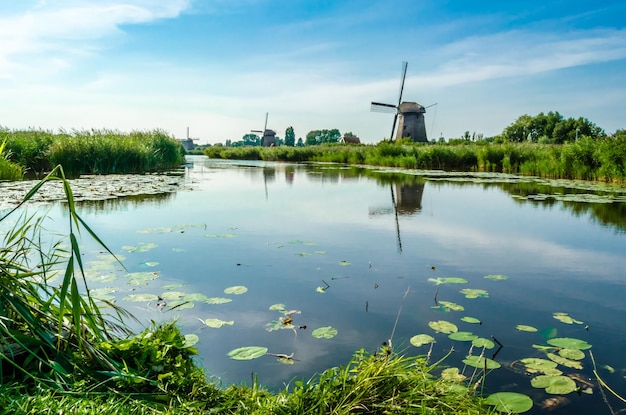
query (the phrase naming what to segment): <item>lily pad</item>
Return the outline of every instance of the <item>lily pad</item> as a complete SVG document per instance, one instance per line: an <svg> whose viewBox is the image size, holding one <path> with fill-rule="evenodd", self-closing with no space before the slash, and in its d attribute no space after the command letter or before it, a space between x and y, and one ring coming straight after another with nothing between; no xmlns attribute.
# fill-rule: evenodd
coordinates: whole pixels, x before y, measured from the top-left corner
<svg viewBox="0 0 626 415"><path fill-rule="evenodd" d="M467 356L463 361L466 365L474 367L481 369L487 368L488 369L496 369L501 367L501 364L491 359L483 357L477 356Z"/></svg>
<svg viewBox="0 0 626 415"><path fill-rule="evenodd" d="M148 285L152 281L158 278L158 272L136 272L125 275L128 279L128 285L135 286L144 285Z"/></svg>
<svg viewBox="0 0 626 415"><path fill-rule="evenodd" d="M338 334L338 330L335 328L331 326L327 326L325 327L321 327L316 329L312 331L312 336L316 338L320 338L329 339L334 337Z"/></svg>
<svg viewBox="0 0 626 415"><path fill-rule="evenodd" d="M186 285L182 283L173 283L175 284L170 284L162 285L161 288L165 290L172 290L184 287Z"/></svg>
<svg viewBox="0 0 626 415"><path fill-rule="evenodd" d="M553 353L547 353L547 357L551 360L563 366L579 370L582 370L582 365L580 361L572 360L559 356Z"/></svg>
<svg viewBox="0 0 626 415"><path fill-rule="evenodd" d="M244 286L231 286L233 287L229 287L224 290L224 293L229 294L236 295L240 295L246 293L248 290L248 288Z"/></svg>
<svg viewBox="0 0 626 415"><path fill-rule="evenodd" d="M572 338L554 338L547 341L548 344L561 348L568 349L586 350L591 348L592 345L583 340Z"/></svg>
<svg viewBox="0 0 626 415"><path fill-rule="evenodd" d="M538 330L538 329L532 326L526 325L516 325L516 329L520 331L529 332L537 332Z"/></svg>
<svg viewBox="0 0 626 415"><path fill-rule="evenodd" d="M428 323L429 327L436 331L437 332L446 334L450 334L458 331L458 327L454 324L443 320L438 320L440 321L432 321Z"/></svg>
<svg viewBox="0 0 626 415"><path fill-rule="evenodd" d="M541 375L531 379L531 386L538 388L544 388L547 393L554 394L562 395L570 393L577 389L576 383L570 378L566 376L551 376Z"/></svg>
<svg viewBox="0 0 626 415"><path fill-rule="evenodd" d="M210 297L212 298L207 298L204 302L204 303L209 304L223 304L227 303L232 302L232 299L230 298L216 297Z"/></svg>
<svg viewBox="0 0 626 415"><path fill-rule="evenodd" d="M461 382L467 378L463 375L459 373L459 369L455 367L451 367L451 368L444 369L441 374L441 379L452 382Z"/></svg>
<svg viewBox="0 0 626 415"><path fill-rule="evenodd" d="M184 335L184 342L183 347L191 347L197 343L198 343L199 339L199 337L195 334L188 334Z"/></svg>
<svg viewBox="0 0 626 415"><path fill-rule="evenodd" d="M188 301L199 302L203 302L207 300L209 298L205 295L200 293L191 293L193 294L188 294L185 296L185 300Z"/></svg>
<svg viewBox="0 0 626 415"><path fill-rule="evenodd" d="M227 354L231 359L238 360L251 360L262 356L266 354L269 348L257 346L248 346L246 347L242 347L232 350Z"/></svg>
<svg viewBox="0 0 626 415"><path fill-rule="evenodd" d="M149 268L154 267L159 265L159 262L150 261L148 262L144 262L138 265L141 267L144 268Z"/></svg>
<svg viewBox="0 0 626 415"><path fill-rule="evenodd" d="M473 340L472 339L472 344L474 347L478 347L480 348L484 347L486 349L492 349L495 347L495 343L492 341L488 339L479 337Z"/></svg>
<svg viewBox="0 0 626 415"><path fill-rule="evenodd" d="M585 357L585 353L581 350L575 349L560 349L557 353L562 357L571 360L581 360Z"/></svg>
<svg viewBox="0 0 626 415"><path fill-rule="evenodd" d="M210 318L205 320L199 319L202 322L207 326L213 328L220 328L226 325L234 325L234 321L226 321L215 318Z"/></svg>
<svg viewBox="0 0 626 415"><path fill-rule="evenodd" d="M507 280L508 278L508 276L501 275L497 275L489 274L491 275L486 275L482 278L488 279L494 281L500 281Z"/></svg>
<svg viewBox="0 0 626 415"><path fill-rule="evenodd" d="M440 304L446 308L455 311L463 311L464 309L464 307L460 305L453 302L445 301L439 301L439 305Z"/></svg>
<svg viewBox="0 0 626 415"><path fill-rule="evenodd" d="M461 331L457 331L448 335L448 336L451 340L462 341L472 341L478 338L479 337L470 332Z"/></svg>
<svg viewBox="0 0 626 415"><path fill-rule="evenodd" d="M191 309L195 307L195 304L192 302L190 302L182 300L177 300L170 302L168 305L169 309L174 310L176 310Z"/></svg>
<svg viewBox="0 0 626 415"><path fill-rule="evenodd" d="M281 312L286 310L286 306L283 304L275 304L271 306L270 305L269 310L277 311L281 311Z"/></svg>
<svg viewBox="0 0 626 415"><path fill-rule="evenodd" d="M161 298L165 300L178 300L182 298L187 294L183 292L179 291L166 291L161 294Z"/></svg>
<svg viewBox="0 0 626 415"><path fill-rule="evenodd" d="M347 266L351 265L351 263L347 261L343 260L344 261L340 261L339 265L343 266Z"/></svg>
<svg viewBox="0 0 626 415"><path fill-rule="evenodd" d="M158 300L159 296L152 294L132 294L127 296L123 299L126 301L139 302L147 302L154 301Z"/></svg>
<svg viewBox="0 0 626 415"><path fill-rule="evenodd" d="M514 392L500 392L489 395L485 401L488 405L493 405L497 411L511 414L512 413L524 413L531 409L533 405L532 399L526 395Z"/></svg>
<svg viewBox="0 0 626 415"><path fill-rule="evenodd" d="M467 316L465 316L460 319L460 320L471 324L482 324L481 320L478 319L473 317Z"/></svg>
<svg viewBox="0 0 626 415"><path fill-rule="evenodd" d="M553 318L554 318L566 324L583 324L583 322L575 319L566 313L556 312L558 313L553 313Z"/></svg>
<svg viewBox="0 0 626 415"><path fill-rule="evenodd" d="M557 363L550 360L537 358L524 358L519 361L524 364L526 372L533 374L536 373L542 373L548 375L559 375L562 373L556 369Z"/></svg>
<svg viewBox="0 0 626 415"><path fill-rule="evenodd" d="M410 342L414 347L419 347L426 344L434 343L436 341L435 340L432 336L425 334L414 335L410 340Z"/></svg>
<svg viewBox="0 0 626 415"><path fill-rule="evenodd" d="M465 295L466 298L488 298L489 296L488 292L486 290L478 289L471 289L468 288L460 290L461 293Z"/></svg>
<svg viewBox="0 0 626 415"><path fill-rule="evenodd" d="M469 282L465 279L456 277L439 277L437 278L429 278L428 280L429 282L433 282L437 285L448 284L466 284Z"/></svg>

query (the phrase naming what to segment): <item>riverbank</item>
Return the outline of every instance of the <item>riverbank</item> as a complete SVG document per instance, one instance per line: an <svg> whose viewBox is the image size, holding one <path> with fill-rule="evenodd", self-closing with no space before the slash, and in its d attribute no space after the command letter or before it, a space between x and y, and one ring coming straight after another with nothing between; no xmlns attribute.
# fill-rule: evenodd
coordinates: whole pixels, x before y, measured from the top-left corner
<svg viewBox="0 0 626 415"><path fill-rule="evenodd" d="M309 161L432 170L497 172L536 176L555 179L574 179L621 183L626 183L626 136L593 139L584 136L575 142L559 144L515 143L509 142L498 144L486 142L468 142L464 144L418 144L382 142L376 145L345 145L341 144L298 147L231 147L215 146L205 149L204 154L211 158L300 162Z"/></svg>

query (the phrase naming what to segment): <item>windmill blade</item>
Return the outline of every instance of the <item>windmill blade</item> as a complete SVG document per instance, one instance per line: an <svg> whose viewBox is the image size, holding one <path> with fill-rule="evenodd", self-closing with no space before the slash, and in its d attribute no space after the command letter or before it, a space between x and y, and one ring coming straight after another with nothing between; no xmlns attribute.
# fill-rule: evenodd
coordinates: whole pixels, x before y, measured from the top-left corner
<svg viewBox="0 0 626 415"><path fill-rule="evenodd" d="M437 105L439 103L435 103L424 107L424 109L426 109Z"/></svg>
<svg viewBox="0 0 626 415"><path fill-rule="evenodd" d="M268 112L266 112L266 113L265 121L264 132L267 128L268 114Z"/></svg>
<svg viewBox="0 0 626 415"><path fill-rule="evenodd" d="M397 111L396 114L394 116L393 125L392 123L392 128L390 136L390 140L393 140L393 136L397 120L398 116L398 115Z"/></svg>
<svg viewBox="0 0 626 415"><path fill-rule="evenodd" d="M393 105L389 104L376 102L372 102L371 105L371 112L392 113L397 112L397 107Z"/></svg>
<svg viewBox="0 0 626 415"><path fill-rule="evenodd" d="M251 130L252 133L259 133L263 134L264 132L265 131L255 130Z"/></svg>
<svg viewBox="0 0 626 415"><path fill-rule="evenodd" d="M397 107L399 107L401 103L404 86L406 75L408 64L405 60L402 64L401 87L400 85L400 89L399 96Z"/></svg>

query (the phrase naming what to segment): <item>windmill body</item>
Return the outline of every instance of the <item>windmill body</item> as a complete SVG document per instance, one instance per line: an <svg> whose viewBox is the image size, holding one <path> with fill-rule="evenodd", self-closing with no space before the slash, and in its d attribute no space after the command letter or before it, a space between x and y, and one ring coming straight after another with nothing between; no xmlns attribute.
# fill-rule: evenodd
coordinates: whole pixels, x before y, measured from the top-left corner
<svg viewBox="0 0 626 415"><path fill-rule="evenodd" d="M426 110L423 106L414 102L402 102L399 107L398 112L398 128L396 134L396 139L409 138L414 142L428 142L427 138L424 115Z"/></svg>
<svg viewBox="0 0 626 415"><path fill-rule="evenodd" d="M265 125L263 130L251 130L251 132L262 134L261 146L266 147L270 147L275 146L276 142L276 132L273 130L267 128L268 113L266 113Z"/></svg>

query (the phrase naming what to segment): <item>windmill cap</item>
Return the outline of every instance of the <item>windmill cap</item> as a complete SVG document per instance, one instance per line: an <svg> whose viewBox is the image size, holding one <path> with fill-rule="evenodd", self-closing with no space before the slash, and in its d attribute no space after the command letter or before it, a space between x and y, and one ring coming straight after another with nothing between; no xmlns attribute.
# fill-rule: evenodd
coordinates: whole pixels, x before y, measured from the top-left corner
<svg viewBox="0 0 626 415"><path fill-rule="evenodd" d="M425 108L421 105L415 102L403 102L400 104L399 111L402 113L424 113L426 112Z"/></svg>

